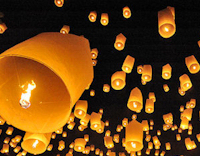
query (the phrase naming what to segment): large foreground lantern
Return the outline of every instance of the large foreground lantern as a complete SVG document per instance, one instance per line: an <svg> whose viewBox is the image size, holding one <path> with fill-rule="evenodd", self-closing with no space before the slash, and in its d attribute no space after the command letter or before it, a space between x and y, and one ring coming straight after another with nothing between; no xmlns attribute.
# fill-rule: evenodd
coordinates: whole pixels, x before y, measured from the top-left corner
<svg viewBox="0 0 200 156"><path fill-rule="evenodd" d="M52 33L42 33L15 46L9 49L0 55L0 74L1 72L0 81L1 86L0 97L0 114L5 120L15 127L24 131L35 133L49 133L55 131L66 124L72 108L80 97L87 86L91 84L93 77L93 68L91 58L89 43L87 39L71 34L65 35L58 33L50 32Z"/></svg>

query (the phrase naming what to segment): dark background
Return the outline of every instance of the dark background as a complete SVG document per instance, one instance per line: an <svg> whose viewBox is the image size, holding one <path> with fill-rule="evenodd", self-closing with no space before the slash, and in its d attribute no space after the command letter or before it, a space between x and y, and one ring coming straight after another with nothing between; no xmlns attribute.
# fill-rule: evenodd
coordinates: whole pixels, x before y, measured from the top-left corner
<svg viewBox="0 0 200 156"><path fill-rule="evenodd" d="M131 119L133 112L127 108L127 101L131 90L135 87L139 87L143 94L144 104L149 92L155 92L157 100L155 104L155 110L153 114L145 114L144 108L138 116L138 121L153 119L155 123L154 130L149 132L153 137L158 129L162 130L162 134L159 138L162 144L160 151L165 150L165 143L170 141L172 150L165 153L168 156L182 155L187 156L198 156L200 152L198 146L200 146L196 138L196 134L200 133L200 126L198 112L199 112L200 78L200 72L193 75L189 73L185 64L185 57L193 55L200 61L200 50L197 43L200 38L200 2L196 1L180 1L176 0L172 1L132 0L66 0L64 6L61 8L56 7L53 0L0 0L0 9L6 16L2 19L8 27L5 33L0 35L0 51L1 53L15 45L42 32L59 32L63 25L69 25L71 29L70 33L78 35L84 35L90 42L90 47L99 49L98 64L94 68L94 79L90 89L94 89L97 94L93 97L89 97L89 89L84 92L81 99L88 100L89 106L88 113L97 112L100 108L104 108L103 121L109 120L111 125L104 130L110 129L112 137L116 132L116 128L121 122L124 117ZM180 105L186 105L184 104L192 98L197 98L197 105L193 112L193 117L191 122L193 126L193 134L189 137L196 142L197 148L191 151L187 151L184 143L184 138L188 137L187 130L183 131L182 135L182 141L177 142L175 136L179 132L170 130L163 132L162 128L163 122L162 115L171 112L174 118L174 124L180 125L180 114L179 109ZM66 143L66 148L61 152L57 150L59 140L63 139L61 135L57 135L56 139L50 141L55 145L51 152L46 152L40 155L46 156L59 154L63 156L69 151L68 145L77 137L83 137L84 134L90 134L90 140L88 145L92 144L104 151L104 155L107 150L104 145L103 140L104 134L98 134L88 128L83 132L78 131L78 120L75 120L77 124L73 131L68 130L66 125L64 128L68 133L68 137L64 139ZM108 93L103 92L102 88L105 83L110 84L111 75L116 71L121 70L122 63L127 55L133 56L136 60L132 73L127 75L125 89L118 91L112 90ZM175 13L176 31L175 35L168 39L163 38L158 34L157 12L167 7L171 6L175 7ZM136 70L138 65L144 64L151 64L153 69L153 77L151 82L144 86L141 83L141 75L137 74ZM183 74L188 74L194 86L182 97L178 94L179 81L179 77ZM114 47L115 36L122 32L127 38L124 51L117 51ZM172 78L167 81L161 78L161 72L162 66L168 63L172 66ZM125 19L122 15L122 7L129 6L133 14L130 19ZM100 24L100 15L105 12L109 14L109 24L105 27ZM88 19L89 11L97 11L97 22L91 23ZM0 138L1 139L0 148L2 147L2 143L6 136L5 132L8 126L6 124L0 127L3 131ZM120 142L112 150L118 153L125 151ZM166 94L161 86L165 83L169 85L170 91ZM25 133L15 128L12 138L18 134L24 135ZM145 152L148 144L144 141L144 148L141 155L146 155ZM6 155L14 156L15 154L10 147L10 153ZM124 137L124 129L120 134L120 139ZM82 155L82 153L73 152L75 156ZM152 150L150 155L154 156L154 150ZM89 155L95 155L93 151Z"/></svg>

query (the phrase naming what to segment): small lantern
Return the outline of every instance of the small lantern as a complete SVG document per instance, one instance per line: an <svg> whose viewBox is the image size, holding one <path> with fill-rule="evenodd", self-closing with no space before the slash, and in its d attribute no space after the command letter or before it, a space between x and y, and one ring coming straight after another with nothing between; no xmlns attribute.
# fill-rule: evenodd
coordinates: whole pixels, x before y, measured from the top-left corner
<svg viewBox="0 0 200 156"><path fill-rule="evenodd" d="M56 133L52 133L51 138L54 139L56 138Z"/></svg>
<svg viewBox="0 0 200 156"><path fill-rule="evenodd" d="M155 145L161 146L161 144L157 136L153 136L155 137L152 137L154 145L157 146Z"/></svg>
<svg viewBox="0 0 200 156"><path fill-rule="evenodd" d="M192 55L185 58L185 63L188 69L191 74L195 74L199 72L200 68L200 66L194 55Z"/></svg>
<svg viewBox="0 0 200 156"><path fill-rule="evenodd" d="M142 74L143 70L143 66L142 65L138 65L140 66L137 66L137 72L138 74Z"/></svg>
<svg viewBox="0 0 200 156"><path fill-rule="evenodd" d="M185 91L189 90L192 86L192 83L188 75L186 74L183 75L179 77L179 78L181 90Z"/></svg>
<svg viewBox="0 0 200 156"><path fill-rule="evenodd" d="M86 134L84 136L85 141L88 142L89 140L89 136L90 135Z"/></svg>
<svg viewBox="0 0 200 156"><path fill-rule="evenodd" d="M2 151L2 153L9 153L9 145L7 144L3 144Z"/></svg>
<svg viewBox="0 0 200 156"><path fill-rule="evenodd" d="M16 153L18 153L21 149L20 145L19 147L18 145L13 151Z"/></svg>
<svg viewBox="0 0 200 156"><path fill-rule="evenodd" d="M167 80L171 78L172 66L171 68L170 64L167 64L163 66L162 69L162 78L166 80Z"/></svg>
<svg viewBox="0 0 200 156"><path fill-rule="evenodd" d="M186 95L185 94L185 91L182 90L180 86L178 89L179 94L182 96Z"/></svg>
<svg viewBox="0 0 200 156"><path fill-rule="evenodd" d="M195 108L196 104L196 99L191 99L189 103L190 103L190 108Z"/></svg>
<svg viewBox="0 0 200 156"><path fill-rule="evenodd" d="M176 139L177 141L181 141L181 135L180 134L176 134Z"/></svg>
<svg viewBox="0 0 200 156"><path fill-rule="evenodd" d="M90 128L93 130L98 130L101 126L101 118L100 114L93 112L92 112L90 120Z"/></svg>
<svg viewBox="0 0 200 156"><path fill-rule="evenodd" d="M145 140L147 142L149 142L151 139L151 135L147 134Z"/></svg>
<svg viewBox="0 0 200 156"><path fill-rule="evenodd" d="M89 15L88 16L88 20L89 18L90 22L95 22L97 17L97 15L96 11L91 11Z"/></svg>
<svg viewBox="0 0 200 156"><path fill-rule="evenodd" d="M91 89L90 92L90 96L95 96L95 90Z"/></svg>
<svg viewBox="0 0 200 156"><path fill-rule="evenodd" d="M60 33L64 34L68 34L70 30L70 26L66 25L65 25L61 28Z"/></svg>
<svg viewBox="0 0 200 156"><path fill-rule="evenodd" d="M157 150L159 149L155 150L155 156L158 156L159 154L159 150Z"/></svg>
<svg viewBox="0 0 200 156"><path fill-rule="evenodd" d="M128 118L124 118L122 121L122 126L125 127L128 125Z"/></svg>
<svg viewBox="0 0 200 156"><path fill-rule="evenodd" d="M70 124L68 123L74 122L74 120L75 116L73 112L72 111L68 119L68 121L67 123Z"/></svg>
<svg viewBox="0 0 200 156"><path fill-rule="evenodd" d="M103 91L105 92L109 92L110 90L110 85L106 84L104 84L103 87Z"/></svg>
<svg viewBox="0 0 200 156"><path fill-rule="evenodd" d="M88 126L80 125L78 127L79 131L84 131L87 127Z"/></svg>
<svg viewBox="0 0 200 156"><path fill-rule="evenodd" d="M9 143L10 139L11 138L7 137L4 139L4 143L7 144Z"/></svg>
<svg viewBox="0 0 200 156"><path fill-rule="evenodd" d="M7 29L7 28L6 24L1 22L1 19L0 21L0 34L3 34Z"/></svg>
<svg viewBox="0 0 200 156"><path fill-rule="evenodd" d="M82 138L77 138L76 140L75 138L74 144L75 142L74 149L76 152L80 152L84 151L86 143L86 141Z"/></svg>
<svg viewBox="0 0 200 156"><path fill-rule="evenodd" d="M69 146L69 148L73 149L75 144L73 141Z"/></svg>
<svg viewBox="0 0 200 156"><path fill-rule="evenodd" d="M4 125L5 121L0 115L0 125Z"/></svg>
<svg viewBox="0 0 200 156"><path fill-rule="evenodd" d="M166 144L165 142L166 150L171 150L171 145L168 141Z"/></svg>
<svg viewBox="0 0 200 156"><path fill-rule="evenodd" d="M111 84L112 88L116 90L120 90L124 88L126 84L126 73L123 71L118 71L114 73L111 78Z"/></svg>
<svg viewBox="0 0 200 156"><path fill-rule="evenodd" d="M152 69L151 65L143 65L142 79L142 80L146 82L150 82L152 79Z"/></svg>
<svg viewBox="0 0 200 156"><path fill-rule="evenodd" d="M100 154L100 150L101 149L97 148L95 150L95 155L99 155Z"/></svg>
<svg viewBox="0 0 200 156"><path fill-rule="evenodd" d="M7 135L12 135L14 128L12 127L8 127L8 128L6 132Z"/></svg>
<svg viewBox="0 0 200 156"><path fill-rule="evenodd" d="M114 45L115 49L117 49L119 51L123 50L125 46L126 38L121 32L120 34L116 36L115 42Z"/></svg>
<svg viewBox="0 0 200 156"><path fill-rule="evenodd" d="M64 3L64 0L54 0L55 5L58 7L62 7Z"/></svg>
<svg viewBox="0 0 200 156"><path fill-rule="evenodd" d="M192 142L190 138L185 138L185 145L187 149L188 150L192 150L193 149L192 144Z"/></svg>
<svg viewBox="0 0 200 156"><path fill-rule="evenodd" d="M105 126L108 127L109 125L109 121L107 119L105 122Z"/></svg>
<svg viewBox="0 0 200 156"><path fill-rule="evenodd" d="M88 103L86 100L78 100L76 103L75 107L74 114L77 118L81 119L85 117L87 113Z"/></svg>
<svg viewBox="0 0 200 156"><path fill-rule="evenodd" d="M160 156L165 156L165 153L167 152L163 151L160 153Z"/></svg>
<svg viewBox="0 0 200 156"><path fill-rule="evenodd" d="M107 26L109 22L109 17L107 13L102 13L101 16L100 22L103 26Z"/></svg>
<svg viewBox="0 0 200 156"><path fill-rule="evenodd" d="M110 149L114 147L114 145L113 141L112 136L105 136L104 139L104 144L107 149Z"/></svg>
<svg viewBox="0 0 200 156"><path fill-rule="evenodd" d="M145 110L146 113L150 114L154 112L154 103L152 99L146 99Z"/></svg>
<svg viewBox="0 0 200 156"><path fill-rule="evenodd" d="M153 149L153 143L152 142L148 142L148 149Z"/></svg>
<svg viewBox="0 0 200 156"><path fill-rule="evenodd" d="M63 130L62 137L67 137L67 133L68 132L64 131Z"/></svg>
<svg viewBox="0 0 200 156"><path fill-rule="evenodd" d="M122 66L122 70L126 73L131 73L132 70L134 65L135 59L135 58L129 55L127 55L124 61Z"/></svg>
<svg viewBox="0 0 200 156"><path fill-rule="evenodd" d="M161 131L159 130L157 130L157 135L160 136L161 135Z"/></svg>
<svg viewBox="0 0 200 156"><path fill-rule="evenodd" d="M148 122L147 120L142 120L142 123L141 123L143 126L143 131L149 131L149 127Z"/></svg>
<svg viewBox="0 0 200 156"><path fill-rule="evenodd" d="M187 129L188 129L188 125L189 121L186 117L182 117L181 120L180 128L184 130Z"/></svg>
<svg viewBox="0 0 200 156"><path fill-rule="evenodd" d="M61 151L65 148L65 142L62 140L60 140L59 143L58 150Z"/></svg>
<svg viewBox="0 0 200 156"><path fill-rule="evenodd" d="M152 99L155 104L156 100L155 93L153 92L149 92L149 96L148 94L149 99Z"/></svg>
<svg viewBox="0 0 200 156"><path fill-rule="evenodd" d="M169 91L169 86L166 84L164 84L163 87L164 91L167 92Z"/></svg>
<svg viewBox="0 0 200 156"><path fill-rule="evenodd" d="M74 122L70 122L72 123L69 123L67 127L69 130L73 130L74 127L76 123Z"/></svg>
<svg viewBox="0 0 200 156"><path fill-rule="evenodd" d="M95 150L95 145L91 144L93 145L90 145L90 150L93 151Z"/></svg>
<svg viewBox="0 0 200 156"><path fill-rule="evenodd" d="M47 148L47 151L52 151L53 147L53 144L49 144Z"/></svg>
<svg viewBox="0 0 200 156"><path fill-rule="evenodd" d="M119 143L119 134L114 134L113 139L113 140L115 143Z"/></svg>
<svg viewBox="0 0 200 156"><path fill-rule="evenodd" d="M151 149L147 148L146 150L146 154L149 155L150 155Z"/></svg>
<svg viewBox="0 0 200 156"><path fill-rule="evenodd" d="M88 114L86 114L85 117L80 120L80 124L84 126L87 126L89 122L90 119L90 115Z"/></svg>
<svg viewBox="0 0 200 156"><path fill-rule="evenodd" d="M184 117L186 117L190 122L192 118L193 109L192 108L188 108L184 110L182 114L181 112L181 119Z"/></svg>
<svg viewBox="0 0 200 156"><path fill-rule="evenodd" d="M101 127L97 130L95 131L100 134L104 132L104 129L105 125L103 121L101 121Z"/></svg>
<svg viewBox="0 0 200 156"><path fill-rule="evenodd" d="M60 128L54 132L57 134L62 134L63 130L63 127Z"/></svg>
<svg viewBox="0 0 200 156"><path fill-rule="evenodd" d="M122 128L121 129L121 125L117 125L116 131L119 132L121 132Z"/></svg>
<svg viewBox="0 0 200 156"><path fill-rule="evenodd" d="M129 7L127 6L126 5L123 9L123 17L127 19L131 17L131 11Z"/></svg>
<svg viewBox="0 0 200 156"><path fill-rule="evenodd" d="M96 59L98 55L98 50L99 49L95 48L91 50L91 57L92 59Z"/></svg>
<svg viewBox="0 0 200 156"><path fill-rule="evenodd" d="M137 114L133 114L132 116L132 120L136 120L137 118Z"/></svg>
<svg viewBox="0 0 200 156"><path fill-rule="evenodd" d="M163 119L165 123L166 124L173 124L173 117L172 113L167 113L169 114L165 114L163 115Z"/></svg>
<svg viewBox="0 0 200 156"><path fill-rule="evenodd" d="M150 125L152 125L153 127L154 123L153 119L150 119Z"/></svg>

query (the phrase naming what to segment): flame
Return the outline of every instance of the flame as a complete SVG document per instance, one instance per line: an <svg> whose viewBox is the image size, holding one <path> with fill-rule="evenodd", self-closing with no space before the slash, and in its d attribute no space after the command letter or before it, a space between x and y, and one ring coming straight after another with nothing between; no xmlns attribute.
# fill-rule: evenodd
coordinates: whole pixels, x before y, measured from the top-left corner
<svg viewBox="0 0 200 156"><path fill-rule="evenodd" d="M33 148L37 148L36 147L39 142L40 141L36 140L35 141L32 146Z"/></svg>
<svg viewBox="0 0 200 156"><path fill-rule="evenodd" d="M25 84L20 87L23 89L23 93L21 95L20 104L23 108L27 108L30 107L31 103L30 104L31 91L36 88L36 85L32 79L31 83L26 82Z"/></svg>

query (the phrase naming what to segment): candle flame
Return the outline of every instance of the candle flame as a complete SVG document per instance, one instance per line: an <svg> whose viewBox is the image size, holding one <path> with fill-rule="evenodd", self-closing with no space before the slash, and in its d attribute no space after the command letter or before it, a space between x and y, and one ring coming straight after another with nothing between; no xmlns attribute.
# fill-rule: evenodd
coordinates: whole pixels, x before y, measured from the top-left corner
<svg viewBox="0 0 200 156"><path fill-rule="evenodd" d="M34 148L36 148L37 144L38 146L39 141L37 140L36 139L32 146Z"/></svg>

